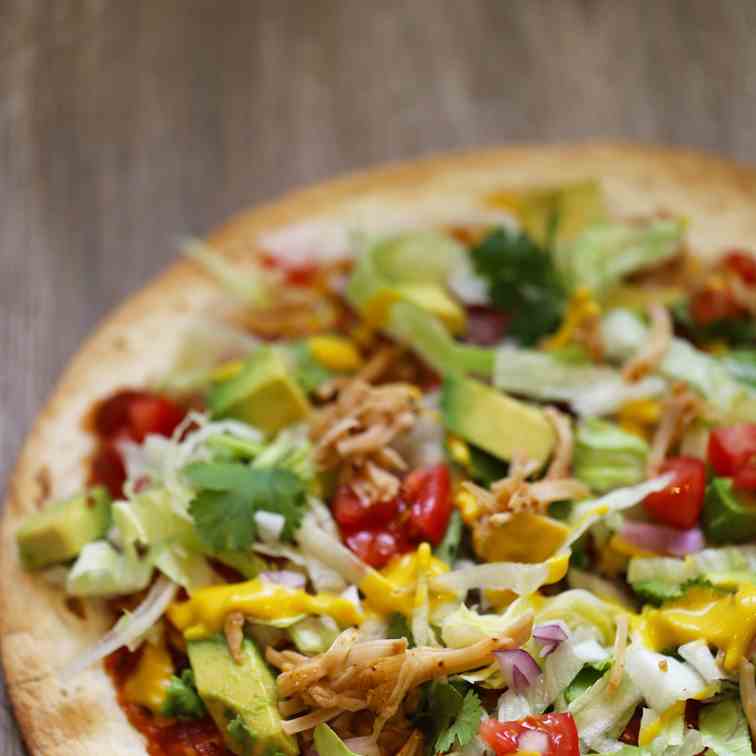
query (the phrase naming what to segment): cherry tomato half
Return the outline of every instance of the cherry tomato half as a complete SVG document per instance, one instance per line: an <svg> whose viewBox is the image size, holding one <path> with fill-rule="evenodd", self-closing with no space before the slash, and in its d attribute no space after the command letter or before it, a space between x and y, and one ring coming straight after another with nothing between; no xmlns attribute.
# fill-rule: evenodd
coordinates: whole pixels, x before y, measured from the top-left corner
<svg viewBox="0 0 756 756"><path fill-rule="evenodd" d="M691 316L696 323L701 326L706 326L721 320L737 317L742 314L742 310L737 304L728 290L710 287L706 287L693 295L689 305Z"/></svg>
<svg viewBox="0 0 756 756"><path fill-rule="evenodd" d="M402 553L407 550L407 543L402 541L396 534L387 529L381 528L360 530L346 535L345 541L348 548L364 562L372 567L379 569L387 564L393 557Z"/></svg>
<svg viewBox="0 0 756 756"><path fill-rule="evenodd" d="M140 443L149 434L170 436L185 416L185 411L170 399L152 393L126 389L115 394L100 404L95 413L94 420L95 431L102 438L111 438L126 436Z"/></svg>
<svg viewBox="0 0 756 756"><path fill-rule="evenodd" d="M733 477L733 484L736 489L743 491L756 492L756 456L754 456L743 466L737 471Z"/></svg>
<svg viewBox="0 0 756 756"><path fill-rule="evenodd" d="M94 485L101 485L105 487L113 498L120 498L123 494L123 486L127 477L125 465L121 455L118 450L112 442L104 442L95 453L91 463L90 482Z"/></svg>
<svg viewBox="0 0 756 756"><path fill-rule="evenodd" d="M742 423L726 427L717 428L710 433L707 452L708 460L718 475L725 476L735 476L739 470L749 464L756 456L756 423Z"/></svg>
<svg viewBox="0 0 756 756"><path fill-rule="evenodd" d="M517 721L501 722L495 719L488 719L481 722L480 737L493 748L497 756L523 751L539 752L545 756L579 756L580 750L577 729L572 715L568 713L550 713L539 716L529 716Z"/></svg>
<svg viewBox="0 0 756 756"><path fill-rule="evenodd" d="M700 459L685 456L668 459L661 468L660 473L673 473L673 480L667 487L646 497L644 504L646 511L656 520L670 526L682 529L688 529L694 527L698 521L703 505L706 481L706 466Z"/></svg>
<svg viewBox="0 0 756 756"><path fill-rule="evenodd" d="M334 518L344 532L350 532L384 526L388 524L398 511L399 503L397 499L372 503L364 502L350 486L341 486L336 493L332 506Z"/></svg>
<svg viewBox="0 0 756 756"><path fill-rule="evenodd" d="M411 508L410 523L410 530L412 537L419 541L428 540L435 546L441 541L446 531L452 511L451 480L448 466L441 464L433 467L414 471L406 479L402 487L402 497Z"/></svg>

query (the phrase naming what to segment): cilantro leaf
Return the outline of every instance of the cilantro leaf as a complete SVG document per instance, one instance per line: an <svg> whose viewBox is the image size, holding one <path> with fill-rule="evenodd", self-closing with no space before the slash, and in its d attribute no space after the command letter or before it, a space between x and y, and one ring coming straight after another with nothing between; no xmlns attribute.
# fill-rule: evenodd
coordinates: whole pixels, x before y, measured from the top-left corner
<svg viewBox="0 0 756 756"><path fill-rule="evenodd" d="M275 468L252 468L241 463L220 462L216 463L195 463L184 469L185 475L198 491L189 508L200 538L207 547L215 552L247 550L254 541L257 531L255 512L262 511L277 513L284 516L285 522L281 537L286 540L291 540L301 521L306 504L306 487L301 478L287 470Z"/></svg>
<svg viewBox="0 0 756 756"><path fill-rule="evenodd" d="M484 712L479 697L471 688L466 694L454 721L436 738L435 747L435 753L444 753L456 746L463 747L469 743L478 732Z"/></svg>
<svg viewBox="0 0 756 756"><path fill-rule="evenodd" d="M435 557L451 565L455 560L460 547L463 534L463 522L460 513L458 509L454 509L452 513L443 538L441 542L434 550Z"/></svg>
<svg viewBox="0 0 756 756"><path fill-rule="evenodd" d="M161 714L165 716L183 719L194 719L203 717L206 713L206 708L196 689L193 671L188 668L182 671L181 677L171 676Z"/></svg>
<svg viewBox="0 0 756 756"><path fill-rule="evenodd" d="M525 345L532 345L545 335L555 330L559 326L565 308L567 296L566 290L548 252L538 246L526 235L502 228L492 231L472 252L472 259L477 271L488 283L489 294L494 307L512 315L507 333Z"/></svg>

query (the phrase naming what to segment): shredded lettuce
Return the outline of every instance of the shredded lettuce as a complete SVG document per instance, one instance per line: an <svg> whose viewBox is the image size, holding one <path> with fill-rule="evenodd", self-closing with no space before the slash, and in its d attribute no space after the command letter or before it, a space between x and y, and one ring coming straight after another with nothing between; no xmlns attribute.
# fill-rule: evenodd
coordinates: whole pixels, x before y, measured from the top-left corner
<svg viewBox="0 0 756 756"><path fill-rule="evenodd" d="M672 338L670 345L659 367L659 373L666 378L687 383L715 406L724 411L733 411L747 401L753 401L756 394L731 376L727 369L714 357L698 350L685 340ZM648 328L635 314L623 309L616 309L609 312L602 320L601 328L603 341L610 359L624 361L631 357L647 342Z"/></svg>
<svg viewBox="0 0 756 756"><path fill-rule="evenodd" d="M727 352L721 359L722 364L732 377L753 389L756 389L756 349L741 349Z"/></svg>
<svg viewBox="0 0 756 756"><path fill-rule="evenodd" d="M134 593L142 590L148 585L152 572L151 560L137 558L137 556L119 552L107 541L100 540L88 543L83 548L67 576L66 591L69 595L80 596L109 596Z"/></svg>
<svg viewBox="0 0 756 756"><path fill-rule="evenodd" d="M637 705L642 699L642 693L633 681L628 675L624 675L618 687L612 691L608 687L611 672L608 671L584 693L576 698L569 704L568 711L573 715L581 740L588 746L599 750L606 738L620 733L630 719Z"/></svg>
<svg viewBox="0 0 756 756"><path fill-rule="evenodd" d="M592 490L600 493L612 490L621 486L629 486L645 480L645 467L649 450L647 442L635 435L624 431L616 424L596 418L589 418L580 422L577 427L573 464L575 477L588 485Z"/></svg>
<svg viewBox="0 0 756 756"><path fill-rule="evenodd" d="M389 334L399 342L408 346L433 368L443 374L455 373L472 374L487 376L494 372L495 350L461 343L454 340L438 318L412 302L401 301L391 306L386 327Z"/></svg>
<svg viewBox="0 0 756 756"><path fill-rule="evenodd" d="M751 739L746 718L739 702L734 699L728 699L702 707L699 716L699 729L705 746L716 756L750 756L752 752Z"/></svg>
<svg viewBox="0 0 756 756"><path fill-rule="evenodd" d="M607 222L595 224L585 230L571 242L557 247L555 259L558 267L571 288L586 287L598 295L604 294L628 275L663 263L677 254L684 230L684 222L676 220L662 219L644 225L624 222Z"/></svg>
<svg viewBox="0 0 756 756"><path fill-rule="evenodd" d="M232 263L209 245L197 239L191 239L182 246L184 254L197 262L225 288L243 302L253 306L263 306L269 302L277 284L281 283L280 278L273 270L264 269L250 260L246 260L243 268Z"/></svg>
<svg viewBox="0 0 756 756"><path fill-rule="evenodd" d="M609 414L616 411L624 402L658 396L665 389L665 382L657 377L649 377L635 383L625 382L619 371L610 367L569 363L546 352L504 346L497 350L493 383L498 389L542 401L558 401L568 403L579 415L590 416Z"/></svg>
<svg viewBox="0 0 756 756"><path fill-rule="evenodd" d="M339 626L329 617L307 617L291 625L287 630L289 637L301 654L313 655L323 653L329 649L333 642L339 634Z"/></svg>
<svg viewBox="0 0 756 756"><path fill-rule="evenodd" d="M678 701L698 697L707 688L707 684L692 666L675 658L646 649L636 641L627 648L625 667L627 673L639 690L650 707L660 714Z"/></svg>

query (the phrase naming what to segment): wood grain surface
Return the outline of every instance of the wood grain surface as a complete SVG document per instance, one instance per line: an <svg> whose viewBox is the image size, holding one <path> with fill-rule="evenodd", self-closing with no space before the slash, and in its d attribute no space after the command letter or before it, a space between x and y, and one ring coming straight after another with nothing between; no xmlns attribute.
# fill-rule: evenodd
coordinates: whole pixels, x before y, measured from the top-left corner
<svg viewBox="0 0 756 756"><path fill-rule="evenodd" d="M688 145L755 161L756 85L756 3L746 1L544 0L331 0L0 0L0 480L5 481L25 433L64 364L99 317L173 258L177 236L203 233L236 210L305 183L371 164L435 151L509 142L615 138ZM8 712L0 706L0 755L23 753Z"/></svg>

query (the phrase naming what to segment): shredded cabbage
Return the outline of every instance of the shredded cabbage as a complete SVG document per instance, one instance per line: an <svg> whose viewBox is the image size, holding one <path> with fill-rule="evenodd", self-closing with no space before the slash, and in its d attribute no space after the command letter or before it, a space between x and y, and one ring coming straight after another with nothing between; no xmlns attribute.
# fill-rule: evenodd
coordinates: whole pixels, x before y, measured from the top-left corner
<svg viewBox="0 0 756 756"><path fill-rule="evenodd" d="M558 401L568 403L579 415L590 416L610 414L628 401L655 397L662 393L666 384L662 379L652 376L634 383L628 383L622 377L619 371L611 367L568 363L545 352L508 346L497 349L493 382L498 389L543 401Z"/></svg>
<svg viewBox="0 0 756 756"><path fill-rule="evenodd" d="M683 645L678 648L679 655L694 668L703 679L708 683L713 683L725 677L724 673L717 664L714 656L705 640L699 639Z"/></svg>

